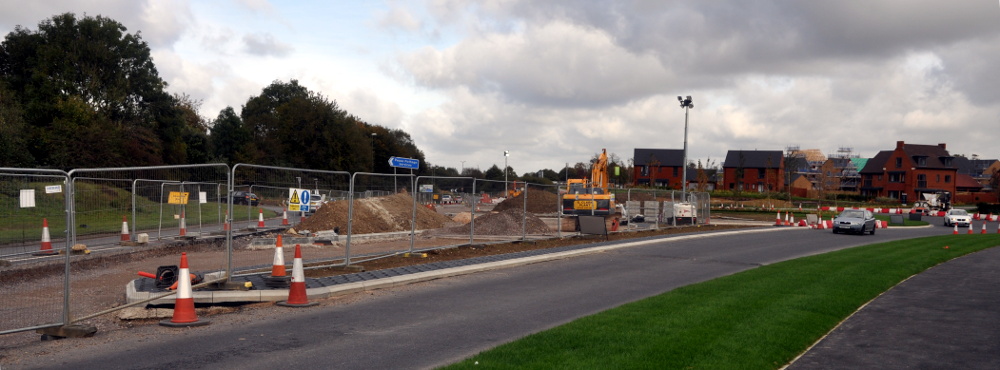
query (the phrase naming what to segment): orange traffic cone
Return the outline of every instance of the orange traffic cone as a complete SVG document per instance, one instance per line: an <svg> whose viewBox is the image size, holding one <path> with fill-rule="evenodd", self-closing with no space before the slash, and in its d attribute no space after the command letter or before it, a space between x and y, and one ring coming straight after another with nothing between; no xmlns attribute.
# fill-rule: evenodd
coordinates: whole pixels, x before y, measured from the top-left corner
<svg viewBox="0 0 1000 370"><path fill-rule="evenodd" d="M285 211L283 211L283 215L282 224L284 226L288 226L289 224L289 222L287 216L287 210Z"/></svg>
<svg viewBox="0 0 1000 370"><path fill-rule="evenodd" d="M955 224L953 230L953 235L958 235L958 228L957 224Z"/></svg>
<svg viewBox="0 0 1000 370"><path fill-rule="evenodd" d="M265 224L263 216L263 212L262 208L260 209L259 210L259 218L257 227L260 228L264 228L265 226Z"/></svg>
<svg viewBox="0 0 1000 370"><path fill-rule="evenodd" d="M32 254L38 256L47 255L54 255L59 253L57 251L53 250L47 220L47 218L43 218L43 226L41 242L40 250Z"/></svg>
<svg viewBox="0 0 1000 370"><path fill-rule="evenodd" d="M308 300L304 275L301 248L299 244L296 244L293 265L293 274L290 286L288 299L285 301L280 301L275 304L288 307L305 307L317 305L317 302L309 302Z"/></svg>
<svg viewBox="0 0 1000 370"><path fill-rule="evenodd" d="M130 241L130 237L128 227L127 220L126 216L123 215L123 220L121 236L120 241L121 241L125 242Z"/></svg>
<svg viewBox="0 0 1000 370"><path fill-rule="evenodd" d="M780 212L778 212L776 216L776 221L774 226L782 226L782 224Z"/></svg>
<svg viewBox="0 0 1000 370"><path fill-rule="evenodd" d="M180 219L180 223L179 236L186 236L186 226L185 213L182 211Z"/></svg>
<svg viewBox="0 0 1000 370"><path fill-rule="evenodd" d="M967 234L973 234L973 226L970 221L970 225L968 227Z"/></svg>
<svg viewBox="0 0 1000 370"><path fill-rule="evenodd" d="M273 262L271 276L276 277L281 277L286 276L286 271L283 252L283 243L282 236L278 234L276 240L275 254Z"/></svg>
<svg viewBox="0 0 1000 370"><path fill-rule="evenodd" d="M163 326L176 327L200 326L209 324L209 321L199 319L195 310L194 303L192 296L191 280L186 252L182 252L181 261L179 267L177 297L175 300L173 316L171 320L162 320L159 324Z"/></svg>
<svg viewBox="0 0 1000 370"><path fill-rule="evenodd" d="M984 222L981 230L981 234L987 234L986 223ZM971 225L970 228L971 230Z"/></svg>
<svg viewBox="0 0 1000 370"><path fill-rule="evenodd" d="M223 227L223 231L229 231L231 227L230 228L230 223L228 211L227 209L225 212L225 217Z"/></svg>

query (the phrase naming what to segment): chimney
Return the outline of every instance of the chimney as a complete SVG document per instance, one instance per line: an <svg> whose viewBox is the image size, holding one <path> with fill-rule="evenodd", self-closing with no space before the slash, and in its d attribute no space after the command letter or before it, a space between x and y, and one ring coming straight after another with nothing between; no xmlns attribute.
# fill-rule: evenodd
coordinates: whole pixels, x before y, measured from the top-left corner
<svg viewBox="0 0 1000 370"><path fill-rule="evenodd" d="M896 149L902 149L905 143L903 142L905 141L897 141L896 145Z"/></svg>
<svg viewBox="0 0 1000 370"><path fill-rule="evenodd" d="M946 143L939 143L938 146L942 149L946 149Z"/></svg>

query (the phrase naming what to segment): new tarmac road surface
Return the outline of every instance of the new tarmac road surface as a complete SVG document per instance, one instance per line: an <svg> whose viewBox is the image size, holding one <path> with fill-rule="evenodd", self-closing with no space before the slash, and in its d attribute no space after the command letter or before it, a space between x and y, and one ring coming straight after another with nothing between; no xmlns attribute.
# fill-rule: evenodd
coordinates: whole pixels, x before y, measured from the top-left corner
<svg viewBox="0 0 1000 370"><path fill-rule="evenodd" d="M387 369L431 368L452 363L487 349L604 310L681 287L771 263L876 242L950 233L942 227L881 229L874 235L835 235L827 231L798 228L777 228L747 232L726 232L700 237L684 236L634 242L625 247L582 256L477 273L351 296L310 308L277 310L276 306L252 313L212 316L212 325L183 329L147 326L131 329L128 334L72 340L74 344L53 344L45 356L40 356L23 365L34 368L114 369L156 368L219 368L264 369L287 368ZM818 357L827 346L836 351L852 344L821 344L794 365L803 368L823 368L828 358L853 356L849 351ZM844 368L885 368L889 361L874 365L845 363ZM882 356L905 355L910 348L884 349ZM896 336L922 334L899 332Z"/></svg>

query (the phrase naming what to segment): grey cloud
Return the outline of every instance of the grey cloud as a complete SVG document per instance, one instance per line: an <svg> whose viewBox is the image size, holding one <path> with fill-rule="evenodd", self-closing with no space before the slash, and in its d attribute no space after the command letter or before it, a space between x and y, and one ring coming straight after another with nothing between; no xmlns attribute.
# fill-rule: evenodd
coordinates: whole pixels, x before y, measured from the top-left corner
<svg viewBox="0 0 1000 370"><path fill-rule="evenodd" d="M289 45L276 40L271 34L248 34L243 37L244 51L250 54L260 56L267 56L284 57L290 55L294 49Z"/></svg>

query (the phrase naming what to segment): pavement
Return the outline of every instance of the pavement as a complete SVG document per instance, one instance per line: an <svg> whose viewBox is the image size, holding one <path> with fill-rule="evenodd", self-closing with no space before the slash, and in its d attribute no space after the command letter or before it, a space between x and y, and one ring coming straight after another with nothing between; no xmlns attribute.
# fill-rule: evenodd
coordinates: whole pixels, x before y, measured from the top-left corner
<svg viewBox="0 0 1000 370"><path fill-rule="evenodd" d="M787 368L796 370L815 369L1000 369L1000 289L996 288L1000 280L1000 248L991 248L952 260L927 270L899 284L858 311Z"/></svg>
<svg viewBox="0 0 1000 370"><path fill-rule="evenodd" d="M932 369L1000 369L1000 289L995 288L1000 279L1000 248L993 248L955 259L925 271L903 282L863 307L787 367L794 370L805 369L911 368ZM640 240L631 242L610 242L482 257L320 278L307 278L307 293L310 300L366 290L385 288L453 276L593 253L655 242L657 240ZM209 303L286 300L287 289L267 288L261 276L242 276L232 279L238 283L249 282L257 288L246 291L194 291L193 296L198 303ZM151 297L166 292L155 287L151 279L138 279L129 284L127 296L130 302ZM732 231L728 233L771 232L796 228L764 228L750 230ZM151 304L173 304L174 296L167 296ZM705 234L688 234L674 238L700 238Z"/></svg>

